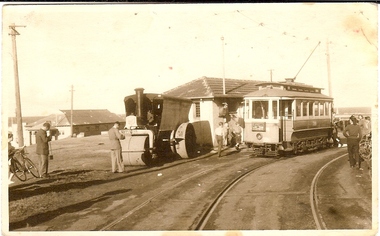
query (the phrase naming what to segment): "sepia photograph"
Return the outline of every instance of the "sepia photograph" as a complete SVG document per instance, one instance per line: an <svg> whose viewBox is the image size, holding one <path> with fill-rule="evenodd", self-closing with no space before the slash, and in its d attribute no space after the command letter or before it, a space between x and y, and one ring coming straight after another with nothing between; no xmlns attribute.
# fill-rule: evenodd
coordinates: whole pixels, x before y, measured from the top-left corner
<svg viewBox="0 0 380 236"><path fill-rule="evenodd" d="M2 3L1 114L2 118L1 235L105 235L204 236L292 235L378 235L378 227L378 5L369 3L183 3Z"/></svg>

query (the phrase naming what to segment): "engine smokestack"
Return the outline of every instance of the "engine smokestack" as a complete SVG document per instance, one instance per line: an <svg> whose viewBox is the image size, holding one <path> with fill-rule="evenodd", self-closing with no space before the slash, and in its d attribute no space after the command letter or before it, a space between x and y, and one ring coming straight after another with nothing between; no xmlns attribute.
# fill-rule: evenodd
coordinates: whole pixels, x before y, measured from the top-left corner
<svg viewBox="0 0 380 236"><path fill-rule="evenodd" d="M143 94L144 88L137 88L135 89L136 95L136 114L137 118L141 118L142 117L143 103Z"/></svg>

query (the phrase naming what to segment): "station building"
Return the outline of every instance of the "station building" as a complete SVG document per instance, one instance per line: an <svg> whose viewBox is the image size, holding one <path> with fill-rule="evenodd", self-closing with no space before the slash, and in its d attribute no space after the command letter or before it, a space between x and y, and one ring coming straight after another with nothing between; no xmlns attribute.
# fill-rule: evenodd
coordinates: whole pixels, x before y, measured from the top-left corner
<svg viewBox="0 0 380 236"><path fill-rule="evenodd" d="M166 95L190 99L193 103L189 113L189 120L194 126L197 138L197 143L201 145L215 145L216 143L214 131L217 127L219 122L228 122L232 124L239 122L243 128L245 123L242 123L243 109L244 95L259 89L256 85L265 81L249 80L242 80L238 79L207 77L204 76L179 86L163 93L165 95ZM211 133L204 132L206 131L208 126ZM230 122L232 118L234 122Z"/></svg>

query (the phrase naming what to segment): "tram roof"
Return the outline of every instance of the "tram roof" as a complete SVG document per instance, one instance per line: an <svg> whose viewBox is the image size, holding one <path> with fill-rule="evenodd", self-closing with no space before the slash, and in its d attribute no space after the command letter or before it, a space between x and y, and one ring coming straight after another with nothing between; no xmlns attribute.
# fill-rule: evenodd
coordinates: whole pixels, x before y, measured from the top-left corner
<svg viewBox="0 0 380 236"><path fill-rule="evenodd" d="M276 86L289 86L301 88L318 89L322 89L324 88L315 87L311 85L303 84L305 83L294 82L294 80L287 79L289 80L282 82L265 82L257 84L256 86L266 86L271 85Z"/></svg>
<svg viewBox="0 0 380 236"><path fill-rule="evenodd" d="M328 99L333 99L333 98L323 94L319 93L304 92L296 91L292 91L280 89L272 88L263 88L265 89L258 90L250 93L244 96L245 98L250 97L285 97L296 98L300 97L305 98L309 98Z"/></svg>

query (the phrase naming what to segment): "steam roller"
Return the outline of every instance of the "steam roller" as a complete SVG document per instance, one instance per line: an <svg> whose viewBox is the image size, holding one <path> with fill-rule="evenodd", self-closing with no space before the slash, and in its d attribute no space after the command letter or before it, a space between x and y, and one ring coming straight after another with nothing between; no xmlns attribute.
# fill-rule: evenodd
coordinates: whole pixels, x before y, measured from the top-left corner
<svg viewBox="0 0 380 236"><path fill-rule="evenodd" d="M121 141L123 161L125 165L139 166L144 165L150 166L158 158L165 160L175 157L188 158L196 157L196 137L193 125L188 120L188 116L192 100L156 94L147 94L143 93L144 88L136 88L136 94L125 97L124 101L126 112L126 123L125 128L120 131L124 134L125 139Z"/></svg>

